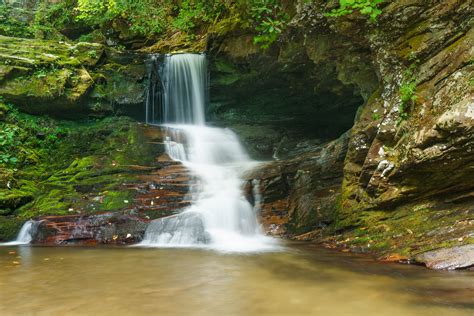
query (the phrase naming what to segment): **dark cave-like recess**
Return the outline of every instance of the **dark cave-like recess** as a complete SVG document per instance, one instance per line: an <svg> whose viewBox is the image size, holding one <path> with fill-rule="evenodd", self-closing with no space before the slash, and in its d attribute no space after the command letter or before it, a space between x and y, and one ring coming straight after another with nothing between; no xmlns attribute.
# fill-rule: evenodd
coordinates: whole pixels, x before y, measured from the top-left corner
<svg viewBox="0 0 474 316"><path fill-rule="evenodd" d="M271 158L280 147L285 147L282 151L289 151L299 143L311 140L325 141L337 138L352 127L358 108L365 102L357 86L341 82L337 77L336 65L330 63L316 66L304 57L286 64L262 56L251 60L247 59L240 62L232 62L220 57L210 58L210 70L211 84L208 117L213 124L234 128L241 137L252 155L257 158Z"/></svg>

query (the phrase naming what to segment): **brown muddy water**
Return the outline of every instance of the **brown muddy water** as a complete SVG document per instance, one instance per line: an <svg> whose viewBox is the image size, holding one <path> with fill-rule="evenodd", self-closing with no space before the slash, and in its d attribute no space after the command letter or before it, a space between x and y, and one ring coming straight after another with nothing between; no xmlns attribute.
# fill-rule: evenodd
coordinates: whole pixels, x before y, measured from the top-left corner
<svg viewBox="0 0 474 316"><path fill-rule="evenodd" d="M357 257L298 244L288 246L284 251L246 254L218 252L200 249L85 248L75 247L35 247L21 246L0 248L0 315L365 315L431 315L474 315L474 273L467 271L445 272L427 270L425 267L376 263L365 257Z"/></svg>

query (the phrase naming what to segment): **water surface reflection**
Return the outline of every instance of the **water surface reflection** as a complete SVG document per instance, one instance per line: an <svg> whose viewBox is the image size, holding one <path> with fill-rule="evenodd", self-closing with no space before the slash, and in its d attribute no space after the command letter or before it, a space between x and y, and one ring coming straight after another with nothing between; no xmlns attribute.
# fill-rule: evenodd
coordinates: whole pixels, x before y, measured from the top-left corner
<svg viewBox="0 0 474 316"><path fill-rule="evenodd" d="M429 271L422 267L376 263L364 257L356 257L301 245L292 245L285 252L242 254L226 254L200 249L74 248L8 247L0 248L0 315L23 314L49 315L54 314L82 315L86 314L117 315L137 314L206 315L240 314L249 315L401 315L474 315L474 277L472 272L447 272Z"/></svg>

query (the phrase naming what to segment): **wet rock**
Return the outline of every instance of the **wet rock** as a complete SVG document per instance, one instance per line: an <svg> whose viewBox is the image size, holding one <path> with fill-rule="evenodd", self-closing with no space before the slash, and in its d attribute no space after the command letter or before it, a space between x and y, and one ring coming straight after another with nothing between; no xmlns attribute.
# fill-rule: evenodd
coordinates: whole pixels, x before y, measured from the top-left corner
<svg viewBox="0 0 474 316"><path fill-rule="evenodd" d="M473 66L471 62L473 30L471 26L473 7L464 1L393 1L384 5L375 25L365 24L363 15L351 14L343 17L329 18L320 13L330 11L332 4L322 0L317 0L310 4L297 6L297 13L292 22L293 31L305 34L308 55L314 63L324 64L330 60L337 64L338 78L344 82L351 82L359 88L365 102L358 110L352 131L344 164L344 178L337 217L337 223L328 230L335 238L327 237L328 243L383 255L394 253L413 254L428 249L441 248L462 236L472 236L473 189L474 162L472 153L474 149L472 83ZM377 73L378 89L367 77L371 67ZM405 95L409 84L414 86L412 95ZM461 243L473 243L472 238L466 237ZM298 181L307 183L303 175Z"/></svg>
<svg viewBox="0 0 474 316"><path fill-rule="evenodd" d="M423 253L415 257L415 261L423 263L430 269L447 270L451 270L464 268L468 268L474 265L474 245L466 245L443 249L439 249Z"/></svg>
<svg viewBox="0 0 474 316"><path fill-rule="evenodd" d="M299 152L296 158L263 164L246 177L253 179L248 183L261 196L259 217L267 234L274 235L286 235L293 237L318 229L324 228L333 222L337 209L337 202L340 196L342 181L342 169L350 133L346 133L337 140L308 149L304 152Z"/></svg>
<svg viewBox="0 0 474 316"><path fill-rule="evenodd" d="M309 32L304 35L301 29L292 31L288 39L281 41L288 44L275 45L267 51L259 50L249 39L249 35L236 34L221 41L217 40L210 45L211 97L209 111L209 119L221 125L233 128L240 137L255 159L269 159L276 156L279 160L288 158L288 154L296 151L296 146L307 140L321 139L325 142L337 138L352 126L358 107L364 103L364 96L371 93L378 85L377 77L366 55L355 63L342 60L343 54L334 55L329 42L334 41L342 42L338 38L320 35L313 37ZM317 57L312 48L322 42L328 49L323 56ZM344 54L348 55L357 50L353 42L343 47ZM364 74L359 76L358 68L364 68ZM357 77L362 89L353 82Z"/></svg>
<svg viewBox="0 0 474 316"><path fill-rule="evenodd" d="M210 242L210 236L205 230L203 220L200 214L190 212L186 212L180 214L155 220L149 223L144 240L145 243L162 244L205 244Z"/></svg>
<svg viewBox="0 0 474 316"><path fill-rule="evenodd" d="M84 216L72 215L74 216L57 216L43 217L32 239L32 244L47 244L51 245L58 244L128 244L139 242L143 238L148 222L137 217L115 213L107 213L98 215Z"/></svg>

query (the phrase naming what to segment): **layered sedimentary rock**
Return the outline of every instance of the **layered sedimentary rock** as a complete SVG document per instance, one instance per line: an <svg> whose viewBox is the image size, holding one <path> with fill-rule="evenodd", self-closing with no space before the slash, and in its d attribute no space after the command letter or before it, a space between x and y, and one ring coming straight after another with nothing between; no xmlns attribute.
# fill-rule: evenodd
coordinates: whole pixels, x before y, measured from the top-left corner
<svg viewBox="0 0 474 316"><path fill-rule="evenodd" d="M48 40L29 39L0 36L0 94L5 102L13 103L24 112L40 115L45 114L57 117L75 119L89 115L98 116L108 115L119 112L130 114L140 113L140 107L143 103L144 97L144 88L143 81L145 74L144 56L137 54L124 54L107 48L100 44L80 42L76 43Z"/></svg>
<svg viewBox="0 0 474 316"><path fill-rule="evenodd" d="M319 66L333 62L341 82L351 82L358 86L366 102L359 108L352 131L344 164L341 200L325 209L335 211L329 238L322 229L313 230L313 237L331 247L346 247L354 251L374 252L387 258L414 257L423 262L427 256L416 256L426 251L459 246L473 243L474 231L472 217L474 213L473 186L474 105L472 80L473 70L472 62L473 52L472 3L461 1L396 1L383 5L383 13L376 23L370 23L362 16L355 14L340 18L329 18L322 15L333 7L324 1L316 1L310 4L299 4L289 36L296 40L303 35L305 39L304 48L308 56ZM379 77L375 91L364 86L365 68L371 68ZM312 199L317 199L318 185L308 183L312 188ZM307 227L315 227L311 221L307 221Z"/></svg>
<svg viewBox="0 0 474 316"><path fill-rule="evenodd" d="M249 181L247 187L250 196L261 196L261 200L253 202L258 204L260 220L266 232L271 235L305 239L311 238L311 234L307 236L312 230L326 227L334 223L337 207L337 203L340 197L343 176L342 169L350 133L346 132L339 139L326 144L307 148L286 160L263 163L255 170L247 175Z"/></svg>

